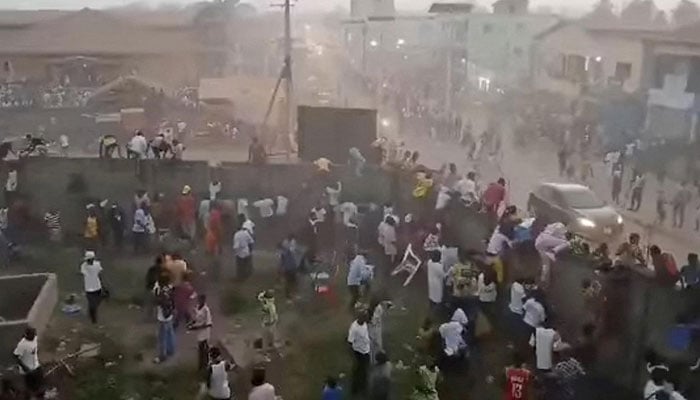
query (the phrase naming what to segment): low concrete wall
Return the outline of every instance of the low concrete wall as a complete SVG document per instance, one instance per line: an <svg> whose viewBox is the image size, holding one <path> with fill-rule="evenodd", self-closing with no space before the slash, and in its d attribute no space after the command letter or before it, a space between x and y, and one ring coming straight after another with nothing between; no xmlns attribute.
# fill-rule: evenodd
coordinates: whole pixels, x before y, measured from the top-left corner
<svg viewBox="0 0 700 400"><path fill-rule="evenodd" d="M22 336L25 328L31 326L37 329L40 336L49 322L54 309L58 301L58 287L56 274L51 273L37 273L24 275L0 276L0 315L4 318L0 323L0 368L14 364L12 353L15 346Z"/></svg>
<svg viewBox="0 0 700 400"><path fill-rule="evenodd" d="M382 170L368 167L363 177L358 179L346 166L335 166L330 176L320 175L311 163L277 164L255 166L244 163L225 163L219 167L212 167L205 161L193 161L173 162L169 160L150 160L140 161L120 159L74 158L29 158L13 164L19 173L18 192L27 198L29 207L37 227L41 228L43 213L54 207L61 211L64 228L68 234L80 234L85 220L85 206L88 202L105 199L119 202L130 217L134 191L141 189L152 193L163 193L166 197L166 203L173 203L184 185L190 185L198 198L208 194L208 185L212 178L222 182L221 199L247 198L251 204L255 200L283 195L289 199L289 224L304 223L307 214L323 193L326 184L339 180L343 183L342 201L372 201L379 204L386 202L392 197L391 178ZM0 174L3 183L8 167L4 166ZM76 186L81 186L83 190L75 190Z"/></svg>

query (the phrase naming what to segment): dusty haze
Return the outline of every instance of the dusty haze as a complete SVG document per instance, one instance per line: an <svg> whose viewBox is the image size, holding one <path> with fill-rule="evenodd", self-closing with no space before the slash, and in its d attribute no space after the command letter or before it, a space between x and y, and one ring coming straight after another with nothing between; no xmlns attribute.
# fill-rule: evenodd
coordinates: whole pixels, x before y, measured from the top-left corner
<svg viewBox="0 0 700 400"><path fill-rule="evenodd" d="M94 8L121 6L130 2L117 0L2 0L2 8L21 8L25 9L48 8L80 8L88 6ZM582 12L593 6L598 1L594 0L531 0L532 7L547 6L556 11L563 9ZM348 8L349 0L299 0L299 8L309 11L314 9L327 10L340 6ZM397 7L401 9L425 10L433 0L396 0ZM196 2L200 0L149 1L142 3L154 6L165 4L184 4ZM672 8L678 0L656 0L657 6L663 9ZM265 0L248 0L247 2L253 4L260 9L267 8L270 2ZM619 7L629 2L629 0L612 0ZM484 5L490 5L489 1L480 0L475 2Z"/></svg>

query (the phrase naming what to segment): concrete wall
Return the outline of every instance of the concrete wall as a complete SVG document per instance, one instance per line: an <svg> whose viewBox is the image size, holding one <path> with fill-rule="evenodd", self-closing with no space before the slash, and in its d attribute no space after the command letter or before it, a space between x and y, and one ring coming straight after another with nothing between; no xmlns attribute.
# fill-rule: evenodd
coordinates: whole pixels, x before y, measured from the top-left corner
<svg viewBox="0 0 700 400"><path fill-rule="evenodd" d="M40 336L48 323L58 300L58 291L57 278L55 274L30 274L28 275L4 276L0 277L0 314L5 320L0 321L0 367L5 367L14 364L12 357L12 352L27 326L31 326L37 329Z"/></svg>
<svg viewBox="0 0 700 400"><path fill-rule="evenodd" d="M106 199L116 201L130 213L134 192L140 189L153 193L163 193L166 197L166 204L177 196L184 185L190 185L197 196L208 192L208 185L212 178L222 182L223 189L220 197L226 199L246 198L251 202L259 199L283 195L290 200L290 215L293 221L304 221L308 212L320 196L327 181L320 176L313 165L305 163L256 166L242 163L225 163L220 167L212 168L205 162L178 162L151 160L138 162L124 159L104 160L92 158L32 158L20 161L17 167L19 174L19 192L27 197L32 214L38 218L54 206L61 211L64 228L70 233L77 234L82 231L85 215L85 205L91 201ZM368 169L361 180L356 177L343 166L334 167L333 181L340 179L343 183L343 200L385 202L389 200L391 187L390 178L380 170ZM85 188L81 193L68 190L70 181L83 180ZM0 176L4 179L6 170Z"/></svg>

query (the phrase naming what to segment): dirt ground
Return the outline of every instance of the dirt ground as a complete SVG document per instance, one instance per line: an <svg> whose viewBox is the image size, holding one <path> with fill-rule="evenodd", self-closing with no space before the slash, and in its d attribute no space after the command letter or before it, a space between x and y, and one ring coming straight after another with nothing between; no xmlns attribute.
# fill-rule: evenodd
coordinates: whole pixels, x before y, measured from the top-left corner
<svg viewBox="0 0 700 400"><path fill-rule="evenodd" d="M104 281L112 297L101 306L98 326L91 326L84 311L77 315L64 315L58 308L40 342L40 359L48 370L60 359L78 350L81 345L97 343L102 347L97 358L72 358L65 361L70 369L62 366L47 377L47 388L57 387L59 399L81 400L86 399L195 399L201 379L196 370L196 342L193 334L178 330L176 357L159 366L152 362L156 351L156 323L143 309L145 273L153 257L134 257L128 252L107 247L97 251L104 268ZM247 366L232 375L232 385L238 398L244 398L250 388L250 370L255 361L252 344L260 335L260 312L255 295L263 289L276 288L283 346L266 366L269 380L286 400L319 398L326 376L337 376L346 388L352 361L346 343L347 329L352 320L345 288L346 266L341 267L334 281L335 300L313 293L309 277L301 275L296 300L286 302L277 270L277 255L273 252L256 250L254 275L243 284L233 280L235 269L228 251L221 257L218 273L211 259L196 251L183 254L196 273L195 285L198 291L207 294L214 316L214 341L224 341L235 357L246 358ZM407 288L400 287L403 277L377 282L374 290L390 297L394 305L384 319L385 349L393 363L407 366L394 369L394 392L397 399L407 398L414 381L415 337L428 309L425 273L419 273ZM85 310L86 304L82 294L82 279L78 272L82 251L79 246L30 245L25 247L22 260L5 273L48 271L58 274L61 300L74 292ZM503 341L493 338L482 343L479 360L467 378L466 370L443 381L441 385L441 399L464 399L467 392L478 393L478 399L500 399L498 385L486 383L485 376L499 374L506 351Z"/></svg>

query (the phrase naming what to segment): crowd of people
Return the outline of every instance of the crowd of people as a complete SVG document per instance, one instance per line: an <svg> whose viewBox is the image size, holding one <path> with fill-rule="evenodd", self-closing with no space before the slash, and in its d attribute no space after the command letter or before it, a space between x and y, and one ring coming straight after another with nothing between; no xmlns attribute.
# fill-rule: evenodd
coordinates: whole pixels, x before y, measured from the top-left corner
<svg viewBox="0 0 700 400"><path fill-rule="evenodd" d="M505 397L510 400L540 399L589 399L595 391L590 377L596 375L598 344L602 336L614 334L616 314L603 275L639 273L653 277L660 287L700 290L700 265L697 254L688 254L688 264L678 269L673 256L654 244L645 249L636 233L611 254L606 244L595 246L584 242L560 222L529 218L508 201L508 186L504 177L483 185L475 172L460 173L454 163L434 172L420 164L420 153L380 139L366 159L356 148L348 153L353 178L361 180L368 162L403 171L415 183L408 201L378 205L350 201L329 160L319 158L313 183L304 187L314 198L304 221L277 245L285 298L292 303L299 295L298 280L313 275L315 293L328 295L334 283L322 269L335 262L347 268L346 284L352 321L346 338L354 366L347 387L335 375L326 378L320 395L323 400L337 400L346 395L375 400L392 398L394 370L399 369L385 343L384 318L395 307L391 299L400 289L390 277L408 272L404 287L416 276L427 283L427 313L416 336L412 400L439 400L440 379L477 373L467 367L485 364L484 346L491 339L500 340L508 350L509 362L498 367ZM109 294L98 255L109 246L120 248L130 239L135 254L150 254L156 243L170 236L185 243L189 249L200 248L214 260L230 253L224 250L228 241L238 281L245 281L253 274L256 243L262 234L254 221L287 216L288 198L281 196L243 203L221 198L222 182L211 180L208 192L197 196L187 184L174 199L137 190L130 205L97 199L86 206L82 238L85 251L79 271L83 278L88 317L91 323L100 325L100 304ZM175 330L192 330L197 341L198 368L205 376L203 390L212 399L221 400L233 398L228 372L237 367L212 340L214 319L205 294L195 292L192 267L180 252L160 253L146 275L144 291L146 318L157 327L155 363L167 362L179 351ZM582 321L569 321L557 314L551 289L565 270L559 266L569 255L584 258L599 274L582 281L576 295L584 306ZM137 131L127 145L126 156L141 159L170 157L180 160L185 147L162 131L150 140ZM643 390L645 400L683 399L684 386L674 383L670 368L655 356L650 356L649 379ZM261 310L261 353L274 353L281 344L275 290L267 289L255 296ZM42 386L35 331L28 328L14 352L30 393L38 393ZM275 388L266 381L264 370L254 370L250 400L274 400ZM63 237L60 211L52 209L43 216L48 239L60 243ZM467 247L459 236L459 223L487 233L478 238L479 246ZM100 156L109 158L122 153L116 138L106 136L101 139ZM265 149L255 138L250 146L249 162L258 166L268 161ZM641 201L638 174L629 192L635 210ZM673 213L683 225L687 188ZM565 337L563 326L580 324L577 337ZM559 160L562 174L570 170L565 151ZM461 137L468 124L454 122L454 130ZM624 167L621 157L612 162L612 173ZM536 254L535 262L527 258L528 252ZM467 223L457 215L468 215Z"/></svg>
<svg viewBox="0 0 700 400"><path fill-rule="evenodd" d="M38 87L31 87L27 84L23 83L5 83L0 86L0 107L5 108L27 108L36 106L44 108L48 108L85 107L92 91L64 85L51 85Z"/></svg>

